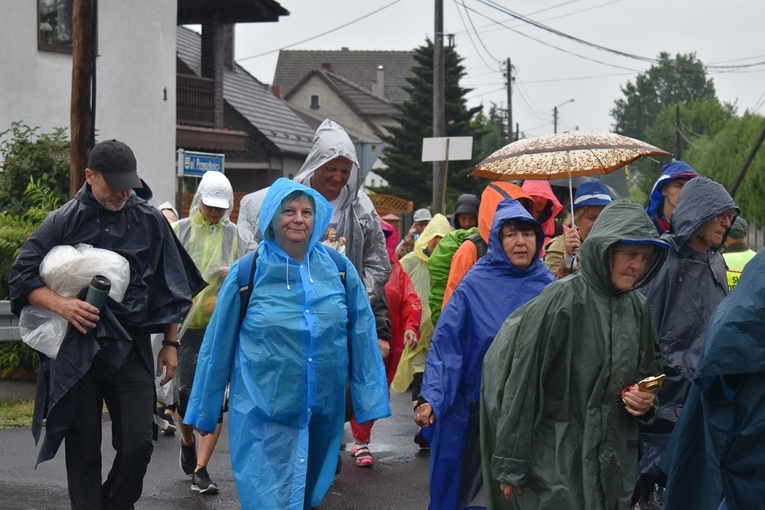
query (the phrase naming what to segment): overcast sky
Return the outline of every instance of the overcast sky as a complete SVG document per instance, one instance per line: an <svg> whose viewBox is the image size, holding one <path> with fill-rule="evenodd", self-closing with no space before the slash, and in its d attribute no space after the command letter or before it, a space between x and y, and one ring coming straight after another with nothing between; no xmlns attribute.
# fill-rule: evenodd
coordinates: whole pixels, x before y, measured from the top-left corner
<svg viewBox="0 0 765 510"><path fill-rule="evenodd" d="M694 52L706 66L740 66L760 64L743 68L709 68L720 100L737 103L740 114L749 109L765 115L765 0L444 0L444 26L446 34L454 34L456 49L463 58L467 73L460 85L474 89L468 97L470 105L496 103L505 108L507 101L503 64L510 57L517 77L513 90L513 119L529 137L553 132L553 107L559 106L558 130L610 130L614 121L609 114L616 100L624 97L620 88L647 69L662 50L672 54ZM277 0L291 13L276 23L239 24L236 30L236 57L238 62L261 81L272 84L279 48L310 50L411 50L434 36L434 0ZM514 18L513 14L519 14L565 35L561 35ZM588 43L636 57L625 56L584 44ZM302 43L300 42L328 31L332 32Z"/></svg>

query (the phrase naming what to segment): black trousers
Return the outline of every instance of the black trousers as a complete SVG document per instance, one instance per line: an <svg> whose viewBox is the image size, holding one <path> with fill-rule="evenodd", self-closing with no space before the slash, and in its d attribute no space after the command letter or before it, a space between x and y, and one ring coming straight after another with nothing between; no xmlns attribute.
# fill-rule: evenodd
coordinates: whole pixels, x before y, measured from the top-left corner
<svg viewBox="0 0 765 510"><path fill-rule="evenodd" d="M76 391L76 402L73 420L65 438L65 448L69 495L73 509L104 510L117 510L130 509L141 495L144 476L153 450L152 436L153 410L155 405L154 380L142 359L137 347L133 346L123 367L118 369L97 356L89 370L71 391ZM102 431L102 410L105 401L112 423L112 446L116 451L116 456L106 481L102 484L102 462L101 453Z"/></svg>

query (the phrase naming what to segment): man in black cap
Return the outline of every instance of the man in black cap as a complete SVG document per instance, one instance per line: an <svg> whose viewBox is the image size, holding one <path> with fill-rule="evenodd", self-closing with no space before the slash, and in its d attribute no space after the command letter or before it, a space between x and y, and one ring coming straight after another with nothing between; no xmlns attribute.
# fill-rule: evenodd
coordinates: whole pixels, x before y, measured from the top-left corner
<svg viewBox="0 0 765 510"><path fill-rule="evenodd" d="M135 156L127 145L114 139L98 143L91 152L85 172L86 182L73 199L51 213L24 245L12 267L9 283L12 311L19 316L25 306L32 305L55 312L65 318L70 324L55 360L41 354L32 433L36 441L40 439L42 420L46 420L43 443L38 456L38 463L53 458L64 438L69 494L73 509L131 509L141 494L143 480L153 448L154 372L165 373L165 382L174 376L177 360L177 327L191 307L191 298L206 284L160 212L148 203L152 191L137 177ZM63 297L48 287L40 276L40 263L54 246L86 244L118 253L128 261L130 270L129 280L121 303L109 298L101 310L85 301L85 288L75 297ZM116 457L105 483L101 478L101 418L104 402L110 414ZM154 361L149 338L152 333L164 333L163 347Z"/></svg>

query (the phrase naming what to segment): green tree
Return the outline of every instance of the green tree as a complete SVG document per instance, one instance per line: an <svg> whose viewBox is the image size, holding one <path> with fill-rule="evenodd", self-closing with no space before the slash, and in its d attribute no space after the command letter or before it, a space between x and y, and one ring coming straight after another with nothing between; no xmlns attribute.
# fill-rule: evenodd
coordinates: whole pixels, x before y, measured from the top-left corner
<svg viewBox="0 0 765 510"><path fill-rule="evenodd" d="M741 117L735 117L728 121L723 129L712 139L704 138L695 141L684 158L694 169L729 188L737 177L740 169L751 151L755 141L765 127L765 117L748 113ZM743 217L748 220L754 220L760 225L765 224L765 164L765 149L761 149L755 157L734 197Z"/></svg>
<svg viewBox="0 0 765 510"><path fill-rule="evenodd" d="M39 133L40 127L33 128L21 122L13 122L10 128L0 134L0 156L2 160L0 176L0 211L12 215L23 215L33 204L31 198L23 193L31 179L36 180L42 188L49 189L61 200L65 200L69 197L70 145L64 128L54 128L51 133Z"/></svg>
<svg viewBox="0 0 765 510"><path fill-rule="evenodd" d="M421 163L422 139L432 136L433 58L434 44L428 39L425 44L413 50L417 64L412 70L413 76L406 79L410 85L404 88L409 94L409 99L397 105L401 112L394 117L399 125L385 127L391 135L383 137L386 147L381 159L387 167L376 172L389 183L387 187L375 188L376 192L392 194L413 201L418 207L432 202L432 163ZM459 81L465 74L465 68L461 65L462 59L453 47L445 47L445 115L447 136L473 136L475 141L483 135L482 127L472 122L482 107L468 108L465 96L472 90L460 87ZM461 193L472 193L482 186L478 180L467 176L475 165L477 147L474 143L473 161L450 161L447 182L447 211L454 198Z"/></svg>
<svg viewBox="0 0 765 510"><path fill-rule="evenodd" d="M685 54L677 54L674 59L665 51L658 56L659 63L654 65L645 72L637 75L634 83L630 81L621 90L626 98L617 100L611 115L615 119L614 129L617 133L639 139L644 139L647 127L651 125L666 106L675 104L715 98L716 94L712 79L708 79L703 63L696 58L695 53Z"/></svg>

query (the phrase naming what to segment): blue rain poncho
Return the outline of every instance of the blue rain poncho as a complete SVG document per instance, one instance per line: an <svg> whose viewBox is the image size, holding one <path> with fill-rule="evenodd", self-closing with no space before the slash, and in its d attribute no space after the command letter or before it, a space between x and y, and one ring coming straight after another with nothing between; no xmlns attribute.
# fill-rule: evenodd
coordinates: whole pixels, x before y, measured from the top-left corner
<svg viewBox="0 0 765 510"><path fill-rule="evenodd" d="M375 322L364 287L353 265L347 262L345 289L337 267L320 241L329 219L330 206L318 192L284 178L272 184L260 215L260 229L265 241L259 245L253 290L245 318L239 328L238 261L234 263L221 290L199 354L197 372L184 422L206 431L215 431L226 385L230 381L229 430L232 467L243 509L301 509L319 505L334 477L343 430L345 410L345 383L349 380L355 416L359 423L390 416L385 372L375 332ZM297 189L311 196L315 203L315 220L307 254L300 264L288 256L266 232L283 199Z"/></svg>
<svg viewBox="0 0 765 510"><path fill-rule="evenodd" d="M537 221L515 200L505 199L500 204L494 217L489 237L488 252L468 272L458 286L444 309L431 341L424 374L421 394L431 405L436 417L431 443L430 466L430 508L440 510L464 508L472 499L481 485L478 415L483 358L505 319L520 306L536 296L555 278L538 255L544 240L544 234ZM527 269L517 269L510 261L503 248L499 236L502 225L512 218L535 224L537 245L532 264Z"/></svg>
<svg viewBox="0 0 765 510"><path fill-rule="evenodd" d="M649 198L649 203L646 211L656 227L659 234L661 235L669 230L669 220L664 217L663 212L665 197L662 192L663 186L672 180L681 178L686 179L690 179L698 177L698 173L685 163L681 161L673 161L663 167L661 173L655 182Z"/></svg>
<svg viewBox="0 0 765 510"><path fill-rule="evenodd" d="M710 320L703 350L685 407L662 459L662 464L669 476L664 501L664 509L716 510L723 495L729 510L745 510L762 508L765 491L765 451L762 447L765 442L765 345L763 334L765 327L765 253L761 251L746 267L736 288L716 309Z"/></svg>

